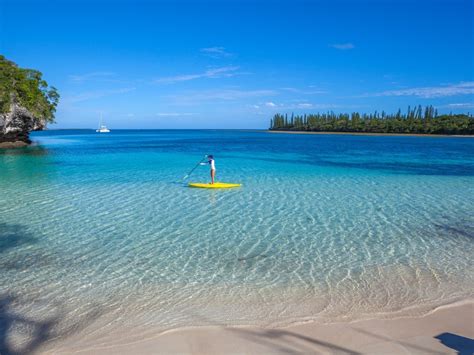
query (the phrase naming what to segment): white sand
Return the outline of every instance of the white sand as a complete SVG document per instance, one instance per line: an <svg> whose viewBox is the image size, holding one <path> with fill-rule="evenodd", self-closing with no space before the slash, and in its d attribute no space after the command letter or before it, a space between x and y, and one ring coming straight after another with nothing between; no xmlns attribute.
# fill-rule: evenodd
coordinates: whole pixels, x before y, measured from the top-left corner
<svg viewBox="0 0 474 355"><path fill-rule="evenodd" d="M474 300L471 299L451 305L441 307L422 317L390 319L373 319L346 323L324 324L310 323L275 329L267 329L252 327L203 327L160 332L157 328L156 335L131 343L120 342L121 334L110 334L116 341L113 346L104 344L102 339L94 339L93 335L77 337L73 336L56 342L46 353L115 354L277 354L300 353L346 354L362 353L381 354L456 354L456 350L474 345ZM123 328L123 335L127 334L127 330Z"/></svg>

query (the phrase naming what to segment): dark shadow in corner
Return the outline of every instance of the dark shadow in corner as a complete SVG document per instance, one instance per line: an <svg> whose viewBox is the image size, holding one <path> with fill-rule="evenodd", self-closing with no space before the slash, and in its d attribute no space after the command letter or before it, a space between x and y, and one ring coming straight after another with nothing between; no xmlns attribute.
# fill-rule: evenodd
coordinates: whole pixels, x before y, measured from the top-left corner
<svg viewBox="0 0 474 355"><path fill-rule="evenodd" d="M22 296L8 291L0 294L0 355L23 355L35 353L48 342L66 337L84 328L103 314L103 309L96 305L90 305L89 309L80 315L68 318L67 303L61 303L53 299L39 299ZM40 267L46 263L51 262L51 258L35 251L29 250L27 258L19 253L7 254L10 250L38 243L40 239L28 231L26 227L19 224L0 223L0 272L22 270L34 267ZM43 308L46 302L49 312L39 319L37 314L28 314L18 309L31 309L38 301ZM12 344L12 338L21 338L21 344Z"/></svg>
<svg viewBox="0 0 474 355"><path fill-rule="evenodd" d="M63 311L57 312L55 315L41 320L34 319L13 310L16 304L21 301L19 297L3 293L0 297L0 354L5 355L25 355L34 353L40 349L45 343L51 340L61 338L78 331L100 316L100 313L97 308L91 310L75 320L73 324L68 325L60 330L57 329L58 324L67 314ZM13 345L10 340L14 332L18 332L21 334L28 334L28 339L21 345Z"/></svg>
<svg viewBox="0 0 474 355"><path fill-rule="evenodd" d="M474 339L469 338L461 336L451 333L443 333L433 337L440 341L444 345L452 349L456 350L459 355L470 355L474 354Z"/></svg>

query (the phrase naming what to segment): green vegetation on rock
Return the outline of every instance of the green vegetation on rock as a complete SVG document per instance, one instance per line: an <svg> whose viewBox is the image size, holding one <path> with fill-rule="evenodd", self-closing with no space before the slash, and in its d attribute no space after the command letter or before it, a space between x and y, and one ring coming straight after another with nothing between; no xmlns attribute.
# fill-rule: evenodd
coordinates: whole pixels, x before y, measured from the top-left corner
<svg viewBox="0 0 474 355"><path fill-rule="evenodd" d="M55 113L59 98L56 88L48 85L46 81L42 79L42 73L36 70L19 68L16 64L6 59L4 56L0 55L0 114L9 112L12 104L16 104L27 109L35 118L48 122L53 122Z"/></svg>

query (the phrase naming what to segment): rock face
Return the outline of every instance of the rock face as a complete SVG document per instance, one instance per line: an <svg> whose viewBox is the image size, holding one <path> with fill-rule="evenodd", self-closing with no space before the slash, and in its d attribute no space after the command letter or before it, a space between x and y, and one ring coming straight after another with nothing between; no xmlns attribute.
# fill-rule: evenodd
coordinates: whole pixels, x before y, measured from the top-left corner
<svg viewBox="0 0 474 355"><path fill-rule="evenodd" d="M45 128L46 122L40 119L35 118L32 113L25 108L13 103L10 107L10 111L6 113L0 114L0 147L12 146L20 146L31 143L29 139L29 132L36 130L41 130Z"/></svg>

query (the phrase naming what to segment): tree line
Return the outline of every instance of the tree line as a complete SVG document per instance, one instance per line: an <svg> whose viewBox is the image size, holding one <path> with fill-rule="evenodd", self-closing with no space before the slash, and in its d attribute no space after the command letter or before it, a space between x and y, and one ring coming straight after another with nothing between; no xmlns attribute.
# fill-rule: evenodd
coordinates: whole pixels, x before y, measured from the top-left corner
<svg viewBox="0 0 474 355"><path fill-rule="evenodd" d="M419 134L449 134L470 135L474 135L474 117L470 114L445 114L439 115L437 110L432 105L424 107L420 105L413 108L409 106L406 113L402 113L400 109L394 114L388 114L384 111L367 114L367 113L362 114L355 112L350 114L346 113L341 113L337 114L333 112L299 115L275 114L270 123L270 130L284 130L303 131L326 132L349 132L372 133L396 133Z"/></svg>

